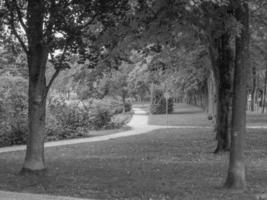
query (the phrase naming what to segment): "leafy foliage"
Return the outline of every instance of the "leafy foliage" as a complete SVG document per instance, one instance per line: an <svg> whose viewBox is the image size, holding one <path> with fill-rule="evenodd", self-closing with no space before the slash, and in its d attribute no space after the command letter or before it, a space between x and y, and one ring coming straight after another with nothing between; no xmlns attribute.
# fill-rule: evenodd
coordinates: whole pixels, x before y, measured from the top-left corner
<svg viewBox="0 0 267 200"><path fill-rule="evenodd" d="M25 143L26 139L27 131L27 123L28 119L27 114L28 110L27 95L27 82L23 77L8 75L0 76L0 119L1 123L0 134L0 141L1 145L5 144L6 145L18 144Z"/></svg>
<svg viewBox="0 0 267 200"><path fill-rule="evenodd" d="M167 102L165 98L164 99L164 94L162 90L160 89L155 89L153 95L153 101L151 105L150 106L150 110L151 114L162 114L166 113L166 104ZM173 112L173 99L171 98L168 99L168 104L167 111L169 114Z"/></svg>
<svg viewBox="0 0 267 200"><path fill-rule="evenodd" d="M82 101L76 101L72 100L68 101L62 96L54 97L50 102L48 108L50 115L48 121L50 123L54 120L55 127L51 127L51 124L47 123L48 133L48 138L54 137L58 139L72 138L84 136L87 136L90 130L95 130L117 128L124 126L127 121L124 116L118 117L118 114L122 113L122 105L117 102L107 99L102 100Z"/></svg>

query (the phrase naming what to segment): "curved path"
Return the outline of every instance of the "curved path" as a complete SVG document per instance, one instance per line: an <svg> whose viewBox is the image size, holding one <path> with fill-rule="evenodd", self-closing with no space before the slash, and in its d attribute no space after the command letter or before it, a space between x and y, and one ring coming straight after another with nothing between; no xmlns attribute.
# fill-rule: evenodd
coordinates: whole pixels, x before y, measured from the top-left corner
<svg viewBox="0 0 267 200"><path fill-rule="evenodd" d="M145 134L157 129L170 128L213 128L209 126L188 126L184 125L178 126L169 126L149 125L148 122L148 113L145 111L139 108L133 108L134 114L131 121L127 124L132 129L127 131L112 134L108 135L92 137L88 138L82 138L65 140L49 142L45 143L45 147L49 147L60 146L76 144L84 143L88 143L102 141L124 137L135 135ZM26 149L25 145L20 145L18 146L6 147L0 148L0 153L10 152L17 151L25 150ZM256 129L267 129L267 126L258 126L248 125L247 128Z"/></svg>
<svg viewBox="0 0 267 200"><path fill-rule="evenodd" d="M156 129L163 128L163 126L158 126L148 125L148 117L146 112L138 108L133 108L135 114L134 114L131 120L127 125L132 129L127 131L112 134L108 135L91 137L87 138L82 138L65 140L49 142L45 143L45 147L49 147L60 146L76 144L84 143L88 143L102 141L124 137L135 135L144 134ZM0 148L0 153L10 152L17 151L25 150L27 146L23 145L19 145L19 146L6 147Z"/></svg>

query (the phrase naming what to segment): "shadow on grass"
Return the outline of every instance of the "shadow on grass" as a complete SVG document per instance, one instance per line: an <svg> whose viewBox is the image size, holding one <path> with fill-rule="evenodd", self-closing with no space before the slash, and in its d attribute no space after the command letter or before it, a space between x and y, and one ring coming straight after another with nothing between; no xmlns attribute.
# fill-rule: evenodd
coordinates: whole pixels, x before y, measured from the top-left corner
<svg viewBox="0 0 267 200"><path fill-rule="evenodd" d="M170 112L170 116L172 114L195 114L204 113L206 112L199 110L200 111L188 110L186 111L175 111L171 113Z"/></svg>
<svg viewBox="0 0 267 200"><path fill-rule="evenodd" d="M24 152L19 152L0 154L0 189L14 191L23 192L42 193L87 198L105 199L158 200L191 200L195 199L202 200L211 200L215 199L232 200L240 199L245 200L253 200L254 192L258 193L264 190L267 182L266 163L264 160L266 157L266 145L267 139L262 131L256 132L249 131L247 138L248 144L246 153L248 164L248 179L251 186L251 190L241 194L237 194L221 188L226 175L228 156L224 154L216 156L210 152L215 147L214 134L211 130L201 129L160 129L144 135L135 136L113 140L87 144L73 145L62 147L55 147L46 149L46 157L48 168L48 173L43 176L18 176L16 171L20 169L23 160Z"/></svg>

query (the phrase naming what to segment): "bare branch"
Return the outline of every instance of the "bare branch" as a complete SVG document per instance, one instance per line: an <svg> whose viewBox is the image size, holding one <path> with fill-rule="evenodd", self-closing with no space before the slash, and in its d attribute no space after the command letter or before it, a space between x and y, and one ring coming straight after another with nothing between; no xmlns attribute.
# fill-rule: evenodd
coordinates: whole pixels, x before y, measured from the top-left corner
<svg viewBox="0 0 267 200"><path fill-rule="evenodd" d="M49 82L46 88L45 96L47 96L48 92L52 85L54 81L59 74L62 69L62 67L61 67L63 63L67 49L69 44L67 43L69 42L66 38L64 49L62 54L60 58L59 65L58 69L57 67L55 72L56 73L54 73ZM51 54L50 53L52 61L54 61L54 56Z"/></svg>
<svg viewBox="0 0 267 200"><path fill-rule="evenodd" d="M9 3L8 0L5 1L5 2L10 13L10 16L9 23L11 27L11 29L13 33L18 40L26 54L28 55L28 50L26 45L21 37L18 32L15 26L15 21L14 12L12 8L11 8Z"/></svg>
<svg viewBox="0 0 267 200"><path fill-rule="evenodd" d="M47 94L53 83L56 78L59 74L61 70L59 69L57 69L52 76L46 88L46 92L45 93L47 97Z"/></svg>
<svg viewBox="0 0 267 200"><path fill-rule="evenodd" d="M26 33L28 32L28 28L24 22L23 21L23 17L20 9L17 3L17 0L13 0L13 2L15 6L18 17L19 22Z"/></svg>

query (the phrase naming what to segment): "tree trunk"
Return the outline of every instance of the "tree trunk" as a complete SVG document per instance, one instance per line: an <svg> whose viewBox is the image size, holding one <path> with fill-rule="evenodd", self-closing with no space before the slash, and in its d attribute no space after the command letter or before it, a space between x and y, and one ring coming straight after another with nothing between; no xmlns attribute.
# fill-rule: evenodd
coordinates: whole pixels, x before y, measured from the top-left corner
<svg viewBox="0 0 267 200"><path fill-rule="evenodd" d="M22 172L41 171L45 169L44 154L44 147L45 127L45 119L46 101L42 98L45 91L45 81L38 80L38 82L30 80L29 87L29 133L27 143L27 148L25 160Z"/></svg>
<svg viewBox="0 0 267 200"><path fill-rule="evenodd" d="M215 152L216 153L227 151L230 149L230 125L231 119L232 97L232 88L233 82L232 78L233 64L233 55L231 46L230 41L230 34L224 33L219 40L218 48L219 54L218 60L219 72L219 77L220 81L218 81L218 92L217 94L218 98L217 107L218 105L217 120L217 146Z"/></svg>
<svg viewBox="0 0 267 200"><path fill-rule="evenodd" d="M266 98L266 94L267 80L267 63L266 65L265 76L264 83L264 87L262 99L262 113L266 112L265 111Z"/></svg>
<svg viewBox="0 0 267 200"><path fill-rule="evenodd" d="M234 189L244 189L246 186L246 176L244 158L244 137L246 129L246 115L247 93L247 78L249 55L249 11L247 2L243 3L239 0L234 2L239 5L235 5L235 16L237 20L243 25L240 36L236 38L236 49L235 68L234 81L233 104L233 114L231 136L231 146L230 153L228 174L225 185L226 187Z"/></svg>
<svg viewBox="0 0 267 200"><path fill-rule="evenodd" d="M43 21L42 0L28 0L28 13L27 17L28 27L28 31L27 35L28 39L29 49L27 57L28 60L29 76L29 133L27 143L27 147L24 165L23 166L22 173L29 172L39 172L45 170L44 153L45 124L46 108L46 99L47 93L45 72L46 70L46 65L48 57L48 51L45 45L42 43L43 39Z"/></svg>
<svg viewBox="0 0 267 200"><path fill-rule="evenodd" d="M250 104L251 111L255 111L255 98L256 94L255 96L256 92L256 69L254 66L252 69L252 84L251 99L251 106Z"/></svg>
<svg viewBox="0 0 267 200"><path fill-rule="evenodd" d="M151 84L150 98L150 108L152 108L154 103L154 93L155 87L153 81ZM151 115L151 112L150 113Z"/></svg>
<svg viewBox="0 0 267 200"><path fill-rule="evenodd" d="M122 97L123 109L123 113L127 112L126 111L126 98L123 92Z"/></svg>
<svg viewBox="0 0 267 200"><path fill-rule="evenodd" d="M212 76L214 76L212 71L211 70L209 77L207 81L208 89L208 112L209 118L210 120L215 118L215 92L216 92L214 87L215 85L214 77Z"/></svg>

